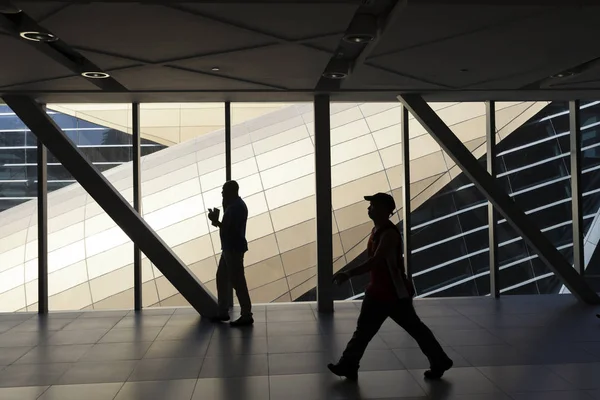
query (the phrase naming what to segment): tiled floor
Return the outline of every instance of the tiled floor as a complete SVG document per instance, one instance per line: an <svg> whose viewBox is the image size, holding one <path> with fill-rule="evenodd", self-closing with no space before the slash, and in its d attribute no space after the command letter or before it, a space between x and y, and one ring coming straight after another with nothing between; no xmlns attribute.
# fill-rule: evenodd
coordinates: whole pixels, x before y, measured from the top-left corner
<svg viewBox="0 0 600 400"><path fill-rule="evenodd" d="M387 321L369 347L363 359L358 384L339 379L328 372L326 364L337 359L354 330L360 302L337 303L335 315L318 315L313 304L255 306L255 326L251 329L233 329L224 324L215 325L203 320L191 309L148 309L137 315L130 311L55 313L43 318L33 314L0 314L0 399L87 400L142 400L165 399L172 400L269 399L276 400L357 399L538 400L600 399L600 319L595 317L600 308L583 306L570 296L508 296L497 300L485 298L415 300L418 313L431 328L454 360L455 366L440 382L427 382L422 377L427 362L414 341L391 321Z"/></svg>

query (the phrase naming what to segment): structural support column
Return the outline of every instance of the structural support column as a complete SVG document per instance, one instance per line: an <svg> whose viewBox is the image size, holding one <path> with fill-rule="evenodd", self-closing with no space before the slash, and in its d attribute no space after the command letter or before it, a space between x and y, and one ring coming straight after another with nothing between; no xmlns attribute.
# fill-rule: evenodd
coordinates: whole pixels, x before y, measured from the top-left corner
<svg viewBox="0 0 600 400"><path fill-rule="evenodd" d="M230 181L232 178L232 160L231 137L231 102L225 102L225 145L226 167L226 181Z"/></svg>
<svg viewBox="0 0 600 400"><path fill-rule="evenodd" d="M580 275L584 275L585 269L584 244L583 221L582 198L581 175L582 177L581 154L581 149L582 143L580 117L580 100L575 100L569 102L570 140L570 158L571 180L572 210L573 252L573 265L575 269Z"/></svg>
<svg viewBox="0 0 600 400"><path fill-rule="evenodd" d="M232 166L231 127L231 102L225 102L225 152L226 174L226 181L232 180ZM233 287L229 284L228 289L227 296L229 300L229 307L233 307L234 303L233 292Z"/></svg>
<svg viewBox="0 0 600 400"><path fill-rule="evenodd" d="M38 313L43 314L48 313L48 258L47 211L47 150L39 138L37 140L37 211L38 243Z"/></svg>
<svg viewBox="0 0 600 400"><path fill-rule="evenodd" d="M316 95L314 102L315 149L315 175L316 197L317 263L317 292L318 312L333 313L333 281L332 218L331 169L330 126L330 100L328 95Z"/></svg>
<svg viewBox="0 0 600 400"><path fill-rule="evenodd" d="M470 152L423 99L420 95L407 94L398 96L399 100L405 105L433 138L454 161L474 184L494 205L496 209L512 225L515 230L538 255L543 262L560 278L568 289L580 300L590 304L600 304L600 297L589 286L556 249L548 239L531 222L525 214L503 190L498 186L494 180L478 162Z"/></svg>
<svg viewBox="0 0 600 400"><path fill-rule="evenodd" d="M490 278L490 295L496 298L500 296L499 270L498 255L498 245L497 234L498 216L496 211L492 202L488 200L488 215L489 237L489 256ZM487 154L487 171L492 179L496 182L496 158L497 154L496 149L496 131L495 102L489 100L486 104L486 126Z"/></svg>
<svg viewBox="0 0 600 400"><path fill-rule="evenodd" d="M201 315L209 317L217 316L218 308L216 299L189 270L186 266L112 185L84 156L81 152L45 113L41 106L32 99L22 95L4 96L5 102L52 153L101 207L117 224L163 274L166 278Z"/></svg>
<svg viewBox="0 0 600 400"><path fill-rule="evenodd" d="M141 180L141 145L140 122L140 103L132 103L132 136L133 158L133 197L134 209L141 217L142 211ZM137 311L142 310L142 254L138 245L134 242L134 309Z"/></svg>
<svg viewBox="0 0 600 400"><path fill-rule="evenodd" d="M402 188L403 204L402 219L403 217L403 237L404 259L404 266L408 280L412 280L411 255L412 246L411 241L411 231L412 227L411 220L411 202L410 179L410 146L409 123L409 110L403 105L401 109L402 157L403 173L403 184Z"/></svg>

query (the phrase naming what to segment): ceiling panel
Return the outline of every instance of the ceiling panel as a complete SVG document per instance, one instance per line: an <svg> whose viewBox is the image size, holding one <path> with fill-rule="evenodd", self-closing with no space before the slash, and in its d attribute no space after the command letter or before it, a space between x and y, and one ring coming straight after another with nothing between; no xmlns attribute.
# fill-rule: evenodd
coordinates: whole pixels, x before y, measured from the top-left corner
<svg viewBox="0 0 600 400"><path fill-rule="evenodd" d="M472 5L440 4L433 6L420 6L417 2L403 9L398 17L378 42L375 48L370 55L371 58L389 52L426 44L437 41L515 21L529 16L538 15L549 8L518 6L497 6L493 7Z"/></svg>
<svg viewBox="0 0 600 400"><path fill-rule="evenodd" d="M595 19L589 17L584 11L576 8L553 13L484 31L422 46L379 57L370 61L374 64L396 71L422 77L430 81L458 88L507 76L512 76L537 70L544 71L566 63L576 65L597 56L598 50L583 38L600 36L600 28Z"/></svg>
<svg viewBox="0 0 600 400"><path fill-rule="evenodd" d="M184 4L184 8L215 16L250 28L266 32L279 37L290 40L305 38L334 33L341 33L345 31L357 8L358 4L316 4L311 2L306 4L270 4L266 3L258 4Z"/></svg>
<svg viewBox="0 0 600 400"><path fill-rule="evenodd" d="M37 22L46 17L60 11L65 7L69 5L68 2L60 1L13 1L13 3L24 11L33 19Z"/></svg>
<svg viewBox="0 0 600 400"><path fill-rule="evenodd" d="M32 46L24 41L14 37L6 35L0 35L0 48L4 54L0 62L0 87L33 81L73 75L71 71L39 52Z"/></svg>
<svg viewBox="0 0 600 400"><path fill-rule="evenodd" d="M227 25L209 20L167 7L154 5L99 3L74 5L51 17L45 22L45 26L69 44L153 62L206 53L222 51L272 42L269 37L257 34L250 34L246 31Z"/></svg>
<svg viewBox="0 0 600 400"><path fill-rule="evenodd" d="M205 90L254 90L265 89L264 86L256 85L231 79L185 71L167 67L153 66L146 66L120 70L111 73L113 77L130 90Z"/></svg>
<svg viewBox="0 0 600 400"><path fill-rule="evenodd" d="M175 65L196 70L210 72L212 67L219 67L220 71L216 73L231 76L235 76L254 81L287 88L294 88L313 89L318 81L331 56L328 52L317 51L300 45L285 44L287 45L275 45L249 51L214 56L182 62L172 63Z"/></svg>
<svg viewBox="0 0 600 400"><path fill-rule="evenodd" d="M73 76L73 77L54 79L28 84L14 86L9 88L10 90L15 91L19 90L28 91L101 91L98 87L91 83L85 78L78 76Z"/></svg>

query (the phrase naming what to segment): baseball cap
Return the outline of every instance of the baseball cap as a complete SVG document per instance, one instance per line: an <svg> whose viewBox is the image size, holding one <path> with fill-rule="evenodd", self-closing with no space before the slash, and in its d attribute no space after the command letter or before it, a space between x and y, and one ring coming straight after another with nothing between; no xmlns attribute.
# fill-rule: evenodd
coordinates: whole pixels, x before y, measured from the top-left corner
<svg viewBox="0 0 600 400"><path fill-rule="evenodd" d="M396 207L394 198L390 195L385 193L376 193L376 194L364 197L365 200L374 203L380 204L388 209L390 214L392 214Z"/></svg>

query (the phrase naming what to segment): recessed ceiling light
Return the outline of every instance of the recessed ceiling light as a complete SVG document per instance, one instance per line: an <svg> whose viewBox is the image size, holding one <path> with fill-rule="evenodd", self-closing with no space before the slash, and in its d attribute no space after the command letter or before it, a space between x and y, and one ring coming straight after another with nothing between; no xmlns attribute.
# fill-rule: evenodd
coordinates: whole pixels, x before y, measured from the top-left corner
<svg viewBox="0 0 600 400"><path fill-rule="evenodd" d="M370 42L374 40L375 36L370 34L350 34L343 37L348 42L360 44Z"/></svg>
<svg viewBox="0 0 600 400"><path fill-rule="evenodd" d="M337 79L335 80L343 79L347 77L347 74L342 72L324 72L322 76L328 79Z"/></svg>
<svg viewBox="0 0 600 400"><path fill-rule="evenodd" d="M23 31L25 32L20 32L20 36L25 39L27 40L41 42L53 42L58 40L58 37L50 33L45 32L27 31Z"/></svg>
<svg viewBox="0 0 600 400"><path fill-rule="evenodd" d="M557 79L573 76L577 74L577 72L573 71L564 71L550 76L550 78Z"/></svg>
<svg viewBox="0 0 600 400"><path fill-rule="evenodd" d="M108 78L111 76L110 75L104 72L88 71L90 72L83 72L81 75L87 78L94 79L103 79Z"/></svg>
<svg viewBox="0 0 600 400"><path fill-rule="evenodd" d="M218 67L213 67L211 70L216 72L221 70L220 69L219 67Z"/></svg>

